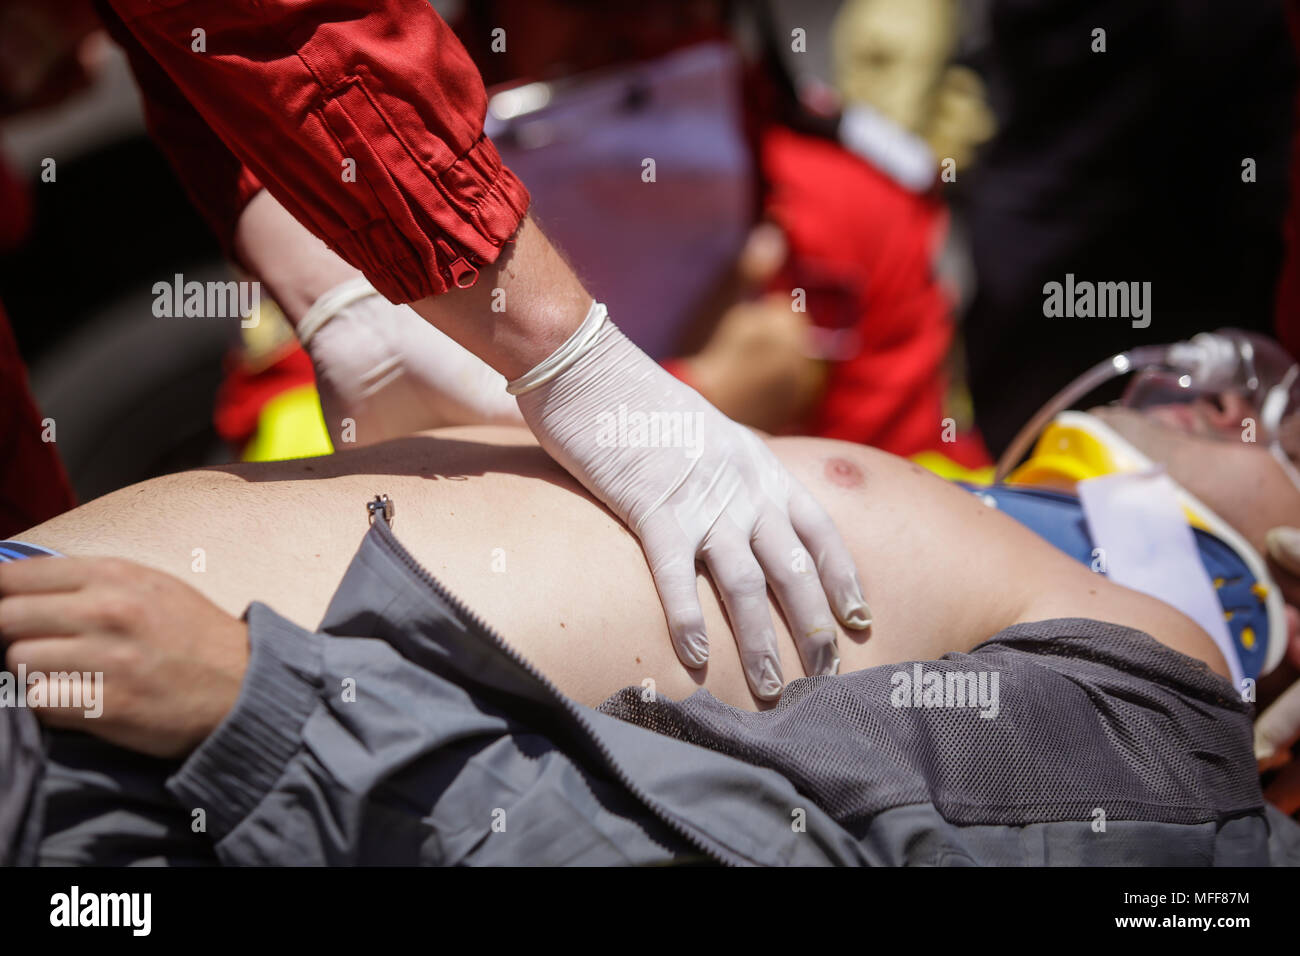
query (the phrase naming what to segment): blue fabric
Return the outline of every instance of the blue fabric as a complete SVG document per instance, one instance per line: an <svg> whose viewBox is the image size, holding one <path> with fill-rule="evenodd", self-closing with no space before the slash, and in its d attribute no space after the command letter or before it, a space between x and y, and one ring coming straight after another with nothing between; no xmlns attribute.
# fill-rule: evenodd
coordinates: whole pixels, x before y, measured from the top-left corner
<svg viewBox="0 0 1300 956"><path fill-rule="evenodd" d="M1193 532L1202 562L1216 588L1216 593L1228 619L1228 625L1245 677L1259 677L1267 655L1269 631L1266 605L1251 590L1257 580L1241 556L1227 543L1211 533L1194 528ZM1092 567L1094 545L1081 503L1076 496L1048 490L1000 485L986 487L962 485L974 493L993 498L998 508L1068 555ZM1251 647L1246 646L1242 637L1247 626L1257 635Z"/></svg>
<svg viewBox="0 0 1300 956"><path fill-rule="evenodd" d="M35 545L13 540L2 540L0 544L0 563L21 560L32 557L43 556L59 556L57 552Z"/></svg>

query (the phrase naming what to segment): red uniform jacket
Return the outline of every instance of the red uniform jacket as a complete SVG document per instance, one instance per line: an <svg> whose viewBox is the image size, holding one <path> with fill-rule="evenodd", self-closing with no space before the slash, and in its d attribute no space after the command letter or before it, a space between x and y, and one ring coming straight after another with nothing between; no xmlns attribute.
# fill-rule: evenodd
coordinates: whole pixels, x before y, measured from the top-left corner
<svg viewBox="0 0 1300 956"><path fill-rule="evenodd" d="M936 198L911 192L838 144L772 126L762 136L762 172L769 185L767 214L784 229L789 245L789 265L773 282L774 289L805 289L809 316L839 353L833 357L826 393L798 432L868 444L905 456L930 449L953 455L953 446L942 441L945 389L944 363L952 340L951 304L936 276L934 264L946 224L946 210Z"/></svg>
<svg viewBox="0 0 1300 956"><path fill-rule="evenodd" d="M262 184L299 220L394 302L413 301L473 280L476 266L493 262L522 219L530 199L524 186L504 167L494 146L482 133L487 97L478 71L453 33L425 0L112 0L104 19L130 57L144 96L148 124L195 202L229 249L236 218Z"/></svg>
<svg viewBox="0 0 1300 956"><path fill-rule="evenodd" d="M27 373L3 307L0 307L0 539L6 538L42 522L74 506L75 499L55 443L45 439L58 436L48 434L29 389ZM0 157L0 251L19 244L30 223L31 201L25 188Z"/></svg>

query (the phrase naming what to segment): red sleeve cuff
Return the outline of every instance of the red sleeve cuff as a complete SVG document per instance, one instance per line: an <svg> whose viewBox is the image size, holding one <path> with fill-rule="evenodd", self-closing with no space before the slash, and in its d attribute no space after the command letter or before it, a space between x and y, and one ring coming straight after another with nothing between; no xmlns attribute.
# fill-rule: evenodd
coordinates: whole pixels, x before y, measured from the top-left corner
<svg viewBox="0 0 1300 956"><path fill-rule="evenodd" d="M672 358L661 361L661 366L676 378L686 384L694 387L690 374L689 368L689 364L686 359L680 358Z"/></svg>
<svg viewBox="0 0 1300 956"><path fill-rule="evenodd" d="M465 283L477 267L494 262L525 216L530 199L524 185L503 166L495 146L482 134L487 98L479 72L458 40L426 0L193 0L160 4L155 0L110 0L135 38L226 147L300 222L363 273L390 300L403 303L443 292L459 278Z"/></svg>

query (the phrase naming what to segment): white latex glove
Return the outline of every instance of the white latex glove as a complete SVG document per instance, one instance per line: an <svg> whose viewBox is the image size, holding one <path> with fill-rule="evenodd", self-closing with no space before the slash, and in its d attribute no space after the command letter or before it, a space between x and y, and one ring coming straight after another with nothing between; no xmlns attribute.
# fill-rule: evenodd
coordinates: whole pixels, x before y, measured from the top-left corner
<svg viewBox="0 0 1300 956"><path fill-rule="evenodd" d="M696 559L703 560L718 587L738 642L742 663L753 692L763 700L778 697L784 684L766 589L769 583L786 615L807 674L828 674L838 669L836 616L848 627L861 630L871 623L851 555L825 512L752 431L732 421L649 358L606 319L604 306L594 302L585 322L561 348L529 373L510 383L524 417L546 450L629 526L642 542L665 612L676 651L685 665L698 668L708 660L708 644L696 583ZM635 432L640 414L662 426L677 423L675 447L646 447Z"/></svg>
<svg viewBox="0 0 1300 956"><path fill-rule="evenodd" d="M327 427L337 448L344 437L344 421L350 419L356 424L349 432L359 446L440 426L471 424L524 424L516 404L507 391L504 377L404 305L394 305L378 293L364 277L343 283L321 296L298 324L297 333L313 364Z"/></svg>
<svg viewBox="0 0 1300 956"><path fill-rule="evenodd" d="M1300 680L1285 690L1257 719L1254 728L1254 740L1255 754L1262 770L1282 765L1291 759L1290 748L1300 737Z"/></svg>
<svg viewBox="0 0 1300 956"><path fill-rule="evenodd" d="M1291 759L1290 749L1300 737L1300 680L1285 690L1272 704L1257 717L1255 725L1255 753L1262 769L1270 769L1285 763ZM1268 555L1283 573L1276 577L1292 601L1300 574L1300 529L1279 525L1269 530L1265 538ZM1289 603L1286 611L1288 630L1289 655L1293 665L1300 666L1300 640L1297 636L1296 623L1297 610Z"/></svg>

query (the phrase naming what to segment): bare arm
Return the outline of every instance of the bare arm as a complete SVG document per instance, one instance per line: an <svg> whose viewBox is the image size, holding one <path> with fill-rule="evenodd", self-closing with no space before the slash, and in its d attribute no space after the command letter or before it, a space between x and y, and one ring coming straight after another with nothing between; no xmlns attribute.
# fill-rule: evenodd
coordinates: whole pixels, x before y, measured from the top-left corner
<svg viewBox="0 0 1300 956"><path fill-rule="evenodd" d="M475 285L411 303L416 312L507 377L516 377L534 366L561 345L585 317L591 300L572 270L531 219L526 217L512 242L492 265L481 268ZM303 226L265 190L250 202L240 217L233 244L239 260L265 284L291 323L296 326L318 297L343 282L361 275Z"/></svg>
<svg viewBox="0 0 1300 956"><path fill-rule="evenodd" d="M583 321L592 299L562 256L530 217L525 218L512 241L492 265L481 268L476 284L466 289L458 289L411 303L416 312L511 380L537 365L564 343Z"/></svg>
<svg viewBox="0 0 1300 956"><path fill-rule="evenodd" d="M268 191L263 190L249 202L239 218L233 242L234 252L242 265L257 276L267 288L285 315L295 327L318 297L341 283L361 276L360 271L349 265L302 225L268 192Z"/></svg>

